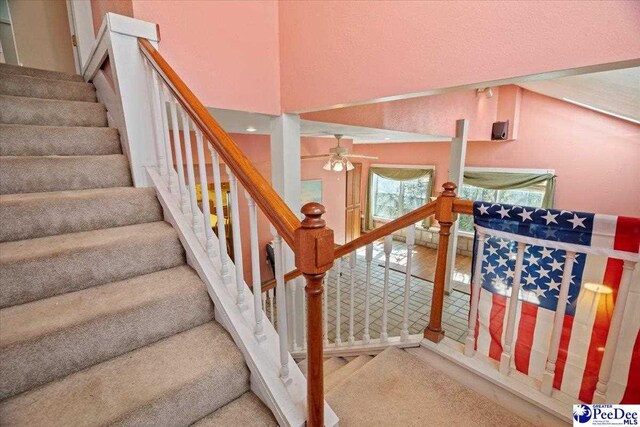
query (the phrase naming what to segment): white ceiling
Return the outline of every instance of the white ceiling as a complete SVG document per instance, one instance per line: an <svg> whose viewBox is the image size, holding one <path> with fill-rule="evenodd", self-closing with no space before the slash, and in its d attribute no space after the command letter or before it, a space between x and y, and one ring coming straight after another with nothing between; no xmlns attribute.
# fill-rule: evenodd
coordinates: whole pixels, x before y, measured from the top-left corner
<svg viewBox="0 0 640 427"><path fill-rule="evenodd" d="M446 141L450 141L452 136L423 134L390 130L321 122L306 120L301 120L301 135L312 137L331 137L335 134L342 134L345 138L352 139L354 143L382 143L405 142ZM271 120L274 116L264 114L212 108L207 108L213 116L228 133L257 134L269 135L271 131ZM246 130L250 127L256 128L253 133Z"/></svg>
<svg viewBox="0 0 640 427"><path fill-rule="evenodd" d="M533 81L517 84L524 88L541 94L581 105L587 108L595 109L605 113L612 113L640 124L640 67L630 68L545 80Z"/></svg>

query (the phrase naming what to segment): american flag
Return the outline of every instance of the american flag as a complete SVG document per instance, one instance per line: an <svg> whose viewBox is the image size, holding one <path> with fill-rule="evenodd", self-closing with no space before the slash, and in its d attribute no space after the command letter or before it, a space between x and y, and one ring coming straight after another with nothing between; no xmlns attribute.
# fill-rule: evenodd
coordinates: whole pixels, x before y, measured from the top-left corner
<svg viewBox="0 0 640 427"><path fill-rule="evenodd" d="M640 219L589 213L474 202L474 221L477 229L486 232L480 280L481 284L475 338L477 352L499 361L505 340L506 324L516 260L517 244L514 238L526 242L512 349L512 366L519 371L538 380L542 379L547 359L567 250L577 253L573 267L555 372L553 387L583 402L592 403L623 268L623 259L637 262L640 242ZM640 265L633 274L607 394L608 403L640 403Z"/></svg>

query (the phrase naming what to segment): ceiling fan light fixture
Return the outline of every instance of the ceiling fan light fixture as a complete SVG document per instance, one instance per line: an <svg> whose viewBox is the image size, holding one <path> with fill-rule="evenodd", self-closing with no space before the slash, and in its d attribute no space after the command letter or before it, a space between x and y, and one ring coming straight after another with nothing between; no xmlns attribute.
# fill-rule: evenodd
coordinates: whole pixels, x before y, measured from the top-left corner
<svg viewBox="0 0 640 427"><path fill-rule="evenodd" d="M344 168L344 166L342 161L338 161L334 163L333 170L336 172L341 172Z"/></svg>
<svg viewBox="0 0 640 427"><path fill-rule="evenodd" d="M346 160L346 170L349 171L353 170L354 168L353 164L348 160Z"/></svg>
<svg viewBox="0 0 640 427"><path fill-rule="evenodd" d="M332 159L330 159L324 164L323 169L327 171L331 171L332 169Z"/></svg>

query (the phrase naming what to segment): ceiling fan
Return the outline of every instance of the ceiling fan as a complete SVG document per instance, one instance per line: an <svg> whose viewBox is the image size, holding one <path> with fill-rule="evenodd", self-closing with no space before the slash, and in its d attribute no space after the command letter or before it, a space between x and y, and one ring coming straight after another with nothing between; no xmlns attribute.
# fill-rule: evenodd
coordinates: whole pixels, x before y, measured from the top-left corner
<svg viewBox="0 0 640 427"><path fill-rule="evenodd" d="M328 158L327 161L323 167L324 170L330 171L341 172L346 168L347 172L355 168L349 159L354 158L371 159L375 160L379 158L377 157L357 154L349 154L348 149L340 146L340 142L343 136L344 135L339 134L334 135L337 140L337 146L333 148L329 149L329 153L317 155L310 155L301 157L302 160L324 158Z"/></svg>

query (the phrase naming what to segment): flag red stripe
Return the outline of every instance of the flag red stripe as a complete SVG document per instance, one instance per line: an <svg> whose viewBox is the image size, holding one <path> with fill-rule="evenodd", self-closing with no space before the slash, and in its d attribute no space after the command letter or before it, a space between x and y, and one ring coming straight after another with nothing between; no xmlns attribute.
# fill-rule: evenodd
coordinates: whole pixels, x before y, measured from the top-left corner
<svg viewBox="0 0 640 427"><path fill-rule="evenodd" d="M557 359L553 385L553 388L560 389L562 381L564 370L566 364L569 344L571 336L571 332L573 325L574 316L569 315L565 315L563 323Z"/></svg>
<svg viewBox="0 0 640 427"><path fill-rule="evenodd" d="M514 351L516 369L524 374L528 374L529 366L538 311L538 305L523 301L521 305L521 312L520 321L518 327L518 333Z"/></svg>
<svg viewBox="0 0 640 427"><path fill-rule="evenodd" d="M495 294L492 294L492 305L490 314L489 331L491 339L489 353L489 357L499 361L502 351L502 343L501 341L502 337L503 325L506 308L506 297Z"/></svg>
<svg viewBox="0 0 640 427"><path fill-rule="evenodd" d="M621 402L623 404L640 404L640 333L638 333L633 350L632 355L626 390Z"/></svg>

